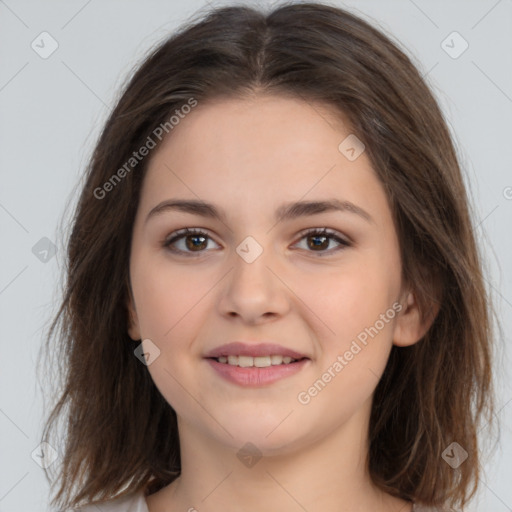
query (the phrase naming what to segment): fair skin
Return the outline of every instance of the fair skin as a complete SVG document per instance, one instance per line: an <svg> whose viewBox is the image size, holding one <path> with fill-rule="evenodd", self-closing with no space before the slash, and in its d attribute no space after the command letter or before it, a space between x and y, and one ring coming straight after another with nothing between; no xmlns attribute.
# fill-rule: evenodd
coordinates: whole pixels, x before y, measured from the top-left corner
<svg viewBox="0 0 512 512"><path fill-rule="evenodd" d="M149 511L252 512L264 510L323 512L409 512L411 504L384 493L371 483L366 463L368 426L373 392L384 370L392 345L406 346L417 342L429 326L422 324L413 294L402 281L399 245L387 198L365 152L351 162L337 147L351 133L349 125L334 118L324 107L297 99L259 94L247 99L227 99L197 106L151 156L134 225L130 264L132 290L130 336L135 340L151 340L161 353L147 368L159 391L177 412L182 466L180 478L147 499ZM252 343L269 340L308 357L300 371L269 384L249 388L222 378L204 356L209 351L234 339ZM275 221L274 212L286 202L334 200L348 201L366 213L331 211ZM147 217L152 208L170 199L200 200L213 204L226 215L222 220L171 209ZM338 356L350 351L352 341L386 314L378 333L336 373L331 369ZM163 242L183 227L204 230L206 240L191 234L172 245L186 253L173 253ZM330 237L317 249L310 242L320 235L303 235L303 230L328 228L350 244L345 246ZM264 251L250 263L235 250L250 235ZM263 457L250 467L242 463L236 454L249 441ZM320 393L306 393L330 366L331 377ZM402 309L391 316L393 303Z"/></svg>

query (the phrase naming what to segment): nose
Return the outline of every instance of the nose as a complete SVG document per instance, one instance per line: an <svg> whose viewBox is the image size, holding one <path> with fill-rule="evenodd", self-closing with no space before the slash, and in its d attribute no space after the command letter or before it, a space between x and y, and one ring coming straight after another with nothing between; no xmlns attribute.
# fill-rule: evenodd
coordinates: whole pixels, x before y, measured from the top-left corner
<svg viewBox="0 0 512 512"><path fill-rule="evenodd" d="M238 252L234 251L230 263L231 270L223 281L223 286L220 291L218 306L220 314L231 319L235 318L244 323L256 325L274 320L286 314L290 307L289 292L282 275L283 271L278 269L276 258L272 258L271 249L265 248L256 259L246 258L242 251Z"/></svg>

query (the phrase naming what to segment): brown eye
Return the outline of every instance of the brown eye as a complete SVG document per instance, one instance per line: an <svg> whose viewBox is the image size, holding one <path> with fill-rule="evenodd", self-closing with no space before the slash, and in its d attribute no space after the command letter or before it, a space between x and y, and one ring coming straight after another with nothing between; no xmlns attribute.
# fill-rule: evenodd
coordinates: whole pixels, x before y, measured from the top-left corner
<svg viewBox="0 0 512 512"><path fill-rule="evenodd" d="M328 248L330 239L329 240L329 236L321 235L309 235L307 236L308 242L308 246L313 249L324 249Z"/></svg>
<svg viewBox="0 0 512 512"><path fill-rule="evenodd" d="M302 233L302 238L307 240L306 244L308 252L315 252L322 256L325 254L329 254L345 248L351 246L351 242L347 239L343 238L336 233L325 228L323 229L314 229ZM328 250L331 242L335 242L338 246Z"/></svg>
<svg viewBox="0 0 512 512"><path fill-rule="evenodd" d="M207 237L200 235L187 235L185 236L186 246L187 248L193 251L197 249L204 249L207 245L206 241Z"/></svg>
<svg viewBox="0 0 512 512"><path fill-rule="evenodd" d="M200 230L187 229L180 230L170 235L163 244L163 246L172 252L183 254L189 254L193 253L200 254L205 252L208 247L208 242L213 241L208 234Z"/></svg>

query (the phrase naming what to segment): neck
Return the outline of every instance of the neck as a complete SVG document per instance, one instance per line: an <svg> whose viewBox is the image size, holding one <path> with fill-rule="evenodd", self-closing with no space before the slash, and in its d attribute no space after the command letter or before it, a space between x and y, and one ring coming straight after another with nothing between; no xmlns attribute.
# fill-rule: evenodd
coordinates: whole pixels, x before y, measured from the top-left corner
<svg viewBox="0 0 512 512"><path fill-rule="evenodd" d="M381 491L371 482L367 465L368 444L367 439L367 411L361 411L346 422L342 427L319 439L301 443L297 441L273 455L265 455L260 458L256 455L238 458L239 449L229 447L199 432L191 425L178 420L180 438L182 469L180 477L170 485L160 491L160 503L165 505L161 510L171 511L233 512L243 510L247 512L260 512L264 510L279 510L283 512L317 511L328 512L366 512L378 510L382 512L409 512L410 505ZM155 506L149 512L159 512L160 508ZM158 500L148 497L148 503Z"/></svg>

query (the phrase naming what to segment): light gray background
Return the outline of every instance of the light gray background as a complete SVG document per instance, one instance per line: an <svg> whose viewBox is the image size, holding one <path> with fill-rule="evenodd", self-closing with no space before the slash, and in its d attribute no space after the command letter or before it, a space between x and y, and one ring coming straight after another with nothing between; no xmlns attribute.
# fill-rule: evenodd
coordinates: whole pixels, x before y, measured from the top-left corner
<svg viewBox="0 0 512 512"><path fill-rule="evenodd" d="M0 0L0 215L1 235L0 268L1 357L0 386L0 512L47 510L48 486L42 470L30 454L37 453L41 431L42 397L35 374L36 359L49 316L55 312L64 259L62 232L71 220L65 204L75 201L80 176L93 144L124 79L149 48L204 5L204 1L172 1L82 0L56 1ZM502 348L496 372L498 380L498 415L501 425L501 440L497 449L486 462L484 486L471 510L499 512L512 511L512 385L506 372L511 356L512 270L511 222L512 218L512 145L510 124L512 109L512 0L448 1L404 0L389 1L365 0L332 3L346 7L371 20L404 44L430 83L450 123L475 201L476 233L487 258L488 280L504 329L496 339ZM440 44L455 30L469 43L468 49L457 58L448 55ZM33 41L42 46L40 34L45 30L58 42L58 49L45 60L30 47ZM57 254L45 263L42 250L31 250L44 236L56 244ZM446 40L453 54L463 48L457 37Z"/></svg>

